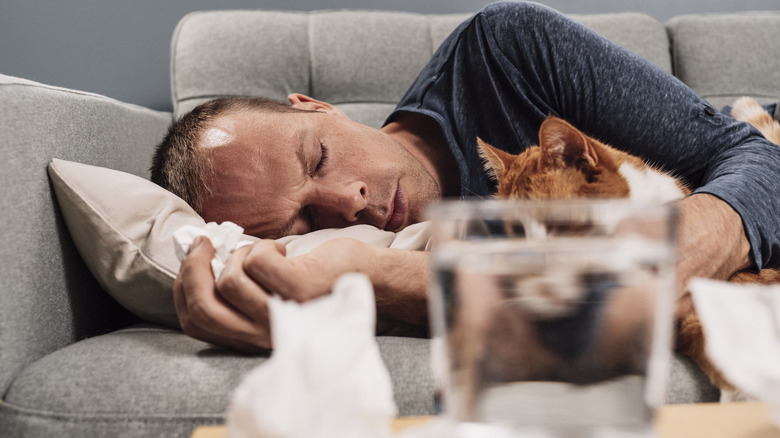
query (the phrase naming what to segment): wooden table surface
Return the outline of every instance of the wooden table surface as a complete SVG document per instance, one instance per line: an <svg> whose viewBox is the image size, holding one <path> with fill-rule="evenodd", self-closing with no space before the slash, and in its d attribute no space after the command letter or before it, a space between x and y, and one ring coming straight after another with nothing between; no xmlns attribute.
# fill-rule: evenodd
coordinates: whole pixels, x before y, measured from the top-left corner
<svg viewBox="0 0 780 438"><path fill-rule="evenodd" d="M663 407L659 410L656 427L659 438L780 438L780 430L769 418L769 407L766 403L756 402L741 402L726 404L711 403L701 404L669 405ZM191 438L225 438L225 426L204 426L196 429ZM411 427L418 426L432 420L433 417L405 417L394 420L393 427L396 432Z"/></svg>

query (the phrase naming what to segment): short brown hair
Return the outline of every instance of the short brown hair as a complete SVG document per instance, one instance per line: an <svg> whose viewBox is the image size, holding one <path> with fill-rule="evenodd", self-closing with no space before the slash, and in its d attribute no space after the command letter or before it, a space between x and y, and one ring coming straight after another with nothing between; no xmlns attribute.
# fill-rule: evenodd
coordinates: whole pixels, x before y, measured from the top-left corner
<svg viewBox="0 0 780 438"><path fill-rule="evenodd" d="M202 215L202 207L209 192L208 175L211 170L208 154L198 145L201 135L217 117L228 114L246 110L254 110L268 112L293 112L302 111L282 102L259 97L222 97L202 103L173 123L162 141L156 148L150 169L152 181L183 199L198 213Z"/></svg>

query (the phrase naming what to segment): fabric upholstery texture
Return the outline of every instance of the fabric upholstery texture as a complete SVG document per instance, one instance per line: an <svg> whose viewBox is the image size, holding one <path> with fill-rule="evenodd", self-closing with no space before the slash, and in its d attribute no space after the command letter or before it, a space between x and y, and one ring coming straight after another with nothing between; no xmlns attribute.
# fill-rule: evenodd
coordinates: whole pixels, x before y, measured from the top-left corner
<svg viewBox="0 0 780 438"><path fill-rule="evenodd" d="M57 208L46 173L46 165L55 156L123 170L136 175L145 175L153 145L158 142L171 119L170 114L153 111L92 94L58 88L0 75L0 146L3 158L0 162L0 210L3 218L0 274L0 394L4 393L19 371L36 359L85 337L99 334L127 323L131 316L107 296L91 275L77 253Z"/></svg>
<svg viewBox="0 0 780 438"><path fill-rule="evenodd" d="M691 15L673 18L668 24L671 40L675 75L718 108L728 105L741 96L750 96L762 103L777 102L780 95L780 70L776 61L780 58L780 12L762 12L757 13Z"/></svg>
<svg viewBox="0 0 780 438"><path fill-rule="evenodd" d="M172 90L176 117L180 116L198 104L218 96L241 95L263 96L286 102L287 94L299 92L333 104L357 121L377 128L381 125L438 46L454 28L470 15L464 14L425 15L407 13L372 11L269 12L262 11L213 11L188 14L178 25L172 42ZM641 55L665 70L672 71L665 26L657 20L642 13L575 15L575 19Z"/></svg>
<svg viewBox="0 0 780 438"><path fill-rule="evenodd" d="M229 403L230 388L236 387L247 372L259 365L268 356L251 356L238 354L183 336L177 331L150 325L139 325L79 342L49 355L24 370L5 397L0 414L0 422L8 436L187 436L197 425L222 423L224 413ZM433 414L434 387L427 361L430 354L430 344L427 340L379 336L377 340L381 355L388 367L395 390L395 400L401 416ZM689 361L676 359L670 379L672 385L688 385L697 396L711 398L717 395L712 388L702 393L701 387L687 383L700 378ZM670 401L685 402L690 399L680 398Z"/></svg>
<svg viewBox="0 0 780 438"><path fill-rule="evenodd" d="M229 403L230 389L238 385L245 374L268 357L242 355L186 337L177 331L154 326L139 325L76 343L47 356L25 369L4 398L0 416L4 436L161 436L187 436L200 424L219 424ZM426 362L420 359L429 355L429 342L424 339L377 337L381 355L390 365L391 379L398 388L395 400L401 415L433 414L433 388Z"/></svg>

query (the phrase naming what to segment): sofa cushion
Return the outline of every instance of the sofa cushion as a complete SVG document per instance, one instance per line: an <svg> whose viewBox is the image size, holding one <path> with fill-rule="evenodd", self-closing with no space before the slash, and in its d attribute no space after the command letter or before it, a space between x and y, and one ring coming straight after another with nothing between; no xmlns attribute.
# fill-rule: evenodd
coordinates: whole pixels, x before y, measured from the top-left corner
<svg viewBox="0 0 780 438"><path fill-rule="evenodd" d="M291 92L300 92L336 105L354 120L377 128L381 125L438 46L469 14L430 15L379 11L325 11L303 12L247 11L208 11L189 14L181 20L174 34L172 45L172 90L176 117L182 115L199 103L218 96L231 95L262 96L284 101ZM643 56L667 71L672 71L665 28L658 20L643 14L627 13L623 14L577 15L573 18Z"/></svg>
<svg viewBox="0 0 780 438"><path fill-rule="evenodd" d="M262 96L284 101L289 93L300 92L337 105L348 115L363 123L379 127L432 54L432 44L425 17L418 14L390 12L332 11L307 13L263 11L216 11L192 13L181 20L174 34L172 50L172 89L176 116L180 115L204 100L223 95L243 95ZM350 104L363 104L356 110L350 109Z"/></svg>
<svg viewBox="0 0 780 438"><path fill-rule="evenodd" d="M261 364L266 356L248 356L221 349L190 338L177 331L143 324L79 342L49 355L28 367L14 382L0 406L0 434L4 436L50 436L67 437L100 436L122 437L127 436L187 436L199 425L222 423L232 390L251 369ZM434 386L429 364L430 342L424 339L389 337L377 337L380 353L390 373L396 403L401 416L434 414ZM687 360L676 357L672 364L669 384L676 391L667 395L668 402L717 401L717 391L701 383L702 373Z"/></svg>
<svg viewBox="0 0 780 438"><path fill-rule="evenodd" d="M690 15L675 17L667 23L671 40L675 75L717 108L729 105L740 96L750 96L762 103L777 102L780 98L780 72L776 60L780 58L780 12L744 13Z"/></svg>
<svg viewBox="0 0 780 438"><path fill-rule="evenodd" d="M265 357L236 354L190 338L177 331L153 326L136 326L79 342L45 357L28 367L14 382L0 406L0 433L4 436L48 436L69 437L98 436L113 437L136 436L189 436L198 425L221 423L232 392L247 372L262 363ZM378 337L380 352L388 367L395 390L395 400L401 415L428 415L433 413L433 388L428 364L429 344L427 340L410 338Z"/></svg>

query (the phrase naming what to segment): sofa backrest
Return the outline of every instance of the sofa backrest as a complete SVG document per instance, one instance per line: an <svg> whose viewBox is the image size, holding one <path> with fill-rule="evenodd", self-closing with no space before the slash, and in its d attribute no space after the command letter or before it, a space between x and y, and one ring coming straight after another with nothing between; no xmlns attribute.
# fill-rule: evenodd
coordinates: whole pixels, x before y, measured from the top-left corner
<svg viewBox="0 0 780 438"><path fill-rule="evenodd" d="M780 98L780 12L761 12L689 15L674 18L667 23L671 44L675 75L718 108L728 105L741 96L750 96L764 103L777 102Z"/></svg>
<svg viewBox="0 0 780 438"><path fill-rule="evenodd" d="M172 41L172 91L175 116L179 116L203 101L219 96L234 95L262 96L284 101L289 93L298 92L334 104L355 120L376 127L381 125L445 37L471 14L431 15L377 11L341 11L289 12L246 10L242 11L208 11L189 14L179 22ZM667 71L672 71L665 26L654 18L637 13L573 16L578 20L605 36L645 57Z"/></svg>
<svg viewBox="0 0 780 438"><path fill-rule="evenodd" d="M0 398L20 368L42 356L82 338L104 332L129 320L129 315L102 290L79 256L58 210L47 174L47 164L54 157L118 169L146 177L153 148L160 140L171 119L171 114L151 111L92 94L52 87L0 74L0 188L0 212L2 219L0 254Z"/></svg>

